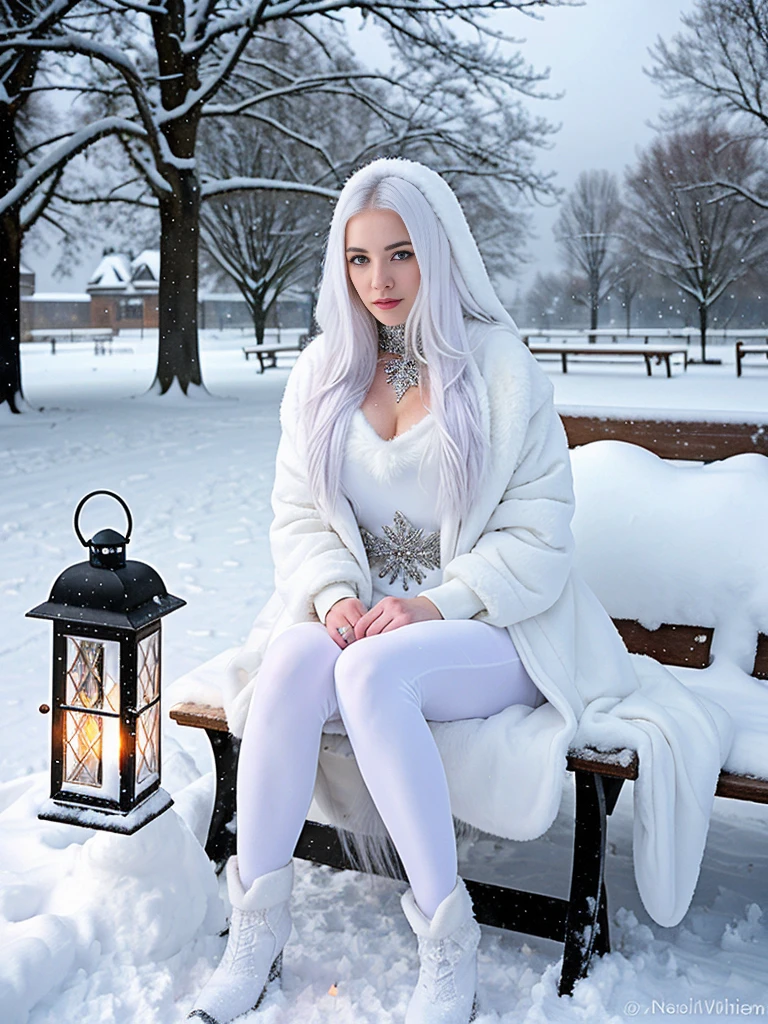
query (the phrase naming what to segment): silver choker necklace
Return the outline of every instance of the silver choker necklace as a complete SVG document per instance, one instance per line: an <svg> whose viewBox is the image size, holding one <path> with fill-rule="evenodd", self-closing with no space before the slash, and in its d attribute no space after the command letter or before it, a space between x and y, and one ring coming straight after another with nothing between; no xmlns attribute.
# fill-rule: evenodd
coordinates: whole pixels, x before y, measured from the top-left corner
<svg viewBox="0 0 768 1024"><path fill-rule="evenodd" d="M387 379L394 389L397 404L410 388L419 386L419 366L416 360L409 358L405 358L405 324L394 326L385 325L378 322L378 346L380 351L396 355L401 358L387 361L384 370Z"/></svg>
<svg viewBox="0 0 768 1024"><path fill-rule="evenodd" d="M390 326L378 322L377 326L378 334L378 346L380 351L387 352L401 356L405 356L405 324Z"/></svg>

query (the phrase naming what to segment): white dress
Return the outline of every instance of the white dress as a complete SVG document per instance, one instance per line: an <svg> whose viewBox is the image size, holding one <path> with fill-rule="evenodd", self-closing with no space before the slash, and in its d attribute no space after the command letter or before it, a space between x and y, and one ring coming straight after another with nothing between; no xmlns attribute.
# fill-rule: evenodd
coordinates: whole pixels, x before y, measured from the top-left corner
<svg viewBox="0 0 768 1024"><path fill-rule="evenodd" d="M439 476L438 452L435 443L436 425L431 412L405 432L389 440L383 439L369 422L361 409L357 409L350 422L341 476L341 487L351 503L369 558L373 581L372 605L386 596L415 597L424 590L441 584L439 535L440 523L437 507Z"/></svg>

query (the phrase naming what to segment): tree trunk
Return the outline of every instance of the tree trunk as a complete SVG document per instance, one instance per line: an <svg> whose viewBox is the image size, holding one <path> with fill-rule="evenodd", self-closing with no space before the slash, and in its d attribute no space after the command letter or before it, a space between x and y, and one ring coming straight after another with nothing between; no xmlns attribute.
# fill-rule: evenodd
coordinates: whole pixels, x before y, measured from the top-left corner
<svg viewBox="0 0 768 1024"><path fill-rule="evenodd" d="M702 303L698 306L700 329L701 359L702 363L706 363L706 340L708 321L708 306Z"/></svg>
<svg viewBox="0 0 768 1024"><path fill-rule="evenodd" d="M588 276L589 290L590 331L594 331L598 328L599 308L599 280L591 274ZM597 339L594 335L589 335L587 340L591 343L595 343Z"/></svg>
<svg viewBox="0 0 768 1024"><path fill-rule="evenodd" d="M13 413L21 412L22 395L20 353L20 266L21 234L17 208L0 217L0 406L7 403Z"/></svg>
<svg viewBox="0 0 768 1024"><path fill-rule="evenodd" d="M177 169L167 176L174 184L174 195L159 199L161 230L160 248L159 317L159 341L157 370L153 388L161 394L166 393L176 380L185 395L191 385L202 386L198 334L198 258L200 191L195 170Z"/></svg>
<svg viewBox="0 0 768 1024"><path fill-rule="evenodd" d="M630 297L626 297L625 301L626 317L626 333L629 338L631 331L631 314L632 300Z"/></svg>
<svg viewBox="0 0 768 1024"><path fill-rule="evenodd" d="M20 212L17 206L0 215L0 407L6 402L12 412L17 413L21 411L22 396L20 354L20 267L21 241ZM3 152L0 158L0 195L4 195L16 185L18 169L18 153L16 144L14 118L9 105L4 104L0 106L0 146Z"/></svg>
<svg viewBox="0 0 768 1024"><path fill-rule="evenodd" d="M255 298L251 299L250 307L254 328L256 344L261 346L264 341L267 313L264 309L262 302Z"/></svg>

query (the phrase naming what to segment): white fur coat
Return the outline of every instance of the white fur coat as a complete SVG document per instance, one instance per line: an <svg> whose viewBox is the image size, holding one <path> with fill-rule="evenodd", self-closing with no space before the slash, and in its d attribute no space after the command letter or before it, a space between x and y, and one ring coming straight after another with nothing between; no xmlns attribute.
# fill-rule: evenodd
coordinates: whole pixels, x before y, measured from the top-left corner
<svg viewBox="0 0 768 1024"><path fill-rule="evenodd" d="M515 705L492 717L432 725L446 770L455 817L494 834L521 841L544 834L558 812L568 747L589 743L605 749L627 746L640 751L640 776L635 786L634 868L640 894L651 916L662 925L675 925L686 911L696 884L718 774L731 742L731 723L720 707L696 698L654 660L629 656L608 615L572 567L573 492L566 438L552 401L552 386L512 329L475 323L471 328L479 371L475 379L491 460L471 514L461 524L444 516L441 528L441 560L444 581L458 580L483 602L477 619L508 629L526 668L548 701L535 709ZM336 583L351 586L366 605L371 601L371 573L351 506L341 497L330 530L324 528L312 500L302 462L296 414L326 342L321 335L301 354L288 382L281 408L282 434L277 456L270 538L275 566L276 591L257 619L249 639L230 665L224 702L232 731L241 734L263 652L271 639L294 622L317 620L313 598ZM363 830L371 826L371 803L345 737L328 736L321 753L315 798L327 817L342 827Z"/></svg>

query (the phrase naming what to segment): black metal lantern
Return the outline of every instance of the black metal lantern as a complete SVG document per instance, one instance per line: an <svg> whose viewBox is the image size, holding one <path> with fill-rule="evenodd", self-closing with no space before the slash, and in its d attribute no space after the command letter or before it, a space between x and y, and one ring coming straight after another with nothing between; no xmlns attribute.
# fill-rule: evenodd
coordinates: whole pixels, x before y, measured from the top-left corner
<svg viewBox="0 0 768 1024"><path fill-rule="evenodd" d="M49 600L28 612L27 616L54 620L51 751L51 796L38 817L130 834L166 810L173 801L160 786L161 756L160 746L161 618L187 603L168 593L159 573L142 562L125 560L132 529L131 513L122 498L110 491L96 490L82 499L75 512L74 525L78 539L90 551L90 560L68 567L53 584ZM79 518L86 501L98 494L110 495L120 503L128 519L125 537L111 529L100 530L87 542L80 531Z"/></svg>

